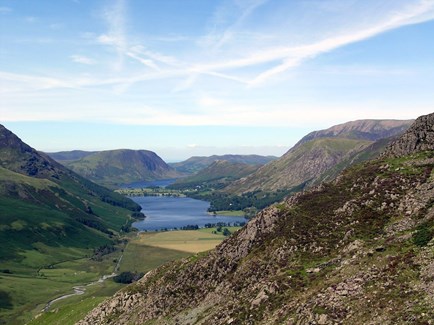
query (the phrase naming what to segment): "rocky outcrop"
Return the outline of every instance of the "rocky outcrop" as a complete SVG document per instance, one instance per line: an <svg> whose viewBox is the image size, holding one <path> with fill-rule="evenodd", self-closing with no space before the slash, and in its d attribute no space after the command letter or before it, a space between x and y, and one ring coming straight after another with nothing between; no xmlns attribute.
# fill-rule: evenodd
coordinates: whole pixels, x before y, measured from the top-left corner
<svg viewBox="0 0 434 325"><path fill-rule="evenodd" d="M395 141L389 146L385 152L384 156L390 156L395 157L407 155L417 152L427 150L434 150L434 113L419 117L415 122L399 139Z"/></svg>

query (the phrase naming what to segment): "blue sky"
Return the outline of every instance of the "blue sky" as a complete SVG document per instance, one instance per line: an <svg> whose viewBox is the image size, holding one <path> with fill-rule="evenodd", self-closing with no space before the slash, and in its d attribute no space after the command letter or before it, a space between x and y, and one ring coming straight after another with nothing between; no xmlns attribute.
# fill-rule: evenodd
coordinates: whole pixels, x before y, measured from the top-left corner
<svg viewBox="0 0 434 325"><path fill-rule="evenodd" d="M370 118L408 119L432 112L434 108L434 0L120 0L95 1L91 0L0 0L0 121L32 146L40 150L53 151L77 149L96 150L119 148L151 149L169 161L184 159L192 155L209 155L215 153L249 153L281 155L306 133L351 120Z"/></svg>

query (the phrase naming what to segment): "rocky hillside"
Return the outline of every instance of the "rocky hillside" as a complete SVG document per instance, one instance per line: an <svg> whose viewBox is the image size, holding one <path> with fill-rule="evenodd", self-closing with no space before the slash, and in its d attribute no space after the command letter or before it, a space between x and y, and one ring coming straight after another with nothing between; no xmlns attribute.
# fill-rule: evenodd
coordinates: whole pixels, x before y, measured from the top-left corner
<svg viewBox="0 0 434 325"><path fill-rule="evenodd" d="M434 114L418 119L405 135L391 145L384 157L345 170L337 179L291 197L279 204L262 211L243 228L210 252L168 264L149 273L138 282L124 289L92 311L80 324L307 324L430 324L434 318L434 179L434 142L429 141L434 119ZM414 139L418 143L427 138L426 146L415 146L403 154L393 148L410 148Z"/></svg>
<svg viewBox="0 0 434 325"><path fill-rule="evenodd" d="M248 192L286 190L318 184L321 180L333 179L345 168L358 161L371 158L384 149L387 144L383 139L402 134L410 125L412 121L384 120L360 120L337 125L325 130L312 132L304 137L292 148L280 158L262 167L244 179L237 181L225 189L226 192L237 195ZM370 150L380 146L380 150Z"/></svg>
<svg viewBox="0 0 434 325"><path fill-rule="evenodd" d="M413 126L409 129L396 141L395 141L389 146L384 154L386 156L400 156L412 154L414 152L434 149L434 114L429 114L431 115L421 116Z"/></svg>
<svg viewBox="0 0 434 325"><path fill-rule="evenodd" d="M207 157L208 156L198 156L192 157L182 162L174 163L169 164L170 166L183 173L192 174L196 173L212 164L217 161L225 161L233 163L238 163L256 166L260 166L265 164L278 158L277 157L271 156L249 155L215 155Z"/></svg>
<svg viewBox="0 0 434 325"><path fill-rule="evenodd" d="M142 181L150 181L160 179L167 179L179 177L183 175L167 165L158 155L151 151L143 150L136 150L120 149L114 150L102 151L87 155L78 160L72 161L60 161L67 167L79 174L97 183L108 187L115 188L123 184Z"/></svg>

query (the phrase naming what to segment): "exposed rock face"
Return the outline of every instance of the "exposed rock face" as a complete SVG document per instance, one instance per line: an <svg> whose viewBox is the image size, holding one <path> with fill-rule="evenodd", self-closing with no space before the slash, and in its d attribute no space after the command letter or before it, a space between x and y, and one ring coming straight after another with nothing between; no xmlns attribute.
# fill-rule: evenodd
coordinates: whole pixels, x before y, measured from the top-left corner
<svg viewBox="0 0 434 325"><path fill-rule="evenodd" d="M383 158L348 169L335 180L289 198L284 202L261 212L242 229L204 256L197 256L168 264L151 272L138 282L124 289L92 311L80 324L315 324L430 324L434 318L434 243L432 236L434 225L434 180L431 176L434 170L434 151L422 152L397 158Z"/></svg>
<svg viewBox="0 0 434 325"><path fill-rule="evenodd" d="M386 156L401 156L424 150L434 150L434 114L430 114L423 116L419 117L411 127L396 141L391 144L387 149L385 153Z"/></svg>

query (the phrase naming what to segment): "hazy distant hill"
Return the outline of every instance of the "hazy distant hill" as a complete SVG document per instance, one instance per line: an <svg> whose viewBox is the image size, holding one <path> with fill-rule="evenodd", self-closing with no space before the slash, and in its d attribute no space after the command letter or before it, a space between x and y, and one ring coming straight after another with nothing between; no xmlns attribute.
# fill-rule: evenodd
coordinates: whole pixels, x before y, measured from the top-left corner
<svg viewBox="0 0 434 325"><path fill-rule="evenodd" d="M224 160L217 160L195 174L190 176L178 179L175 183L170 186L172 188L178 189L195 187L196 186L210 186L214 188L224 187L235 180L248 175L257 170L260 166L242 163L232 162Z"/></svg>
<svg viewBox="0 0 434 325"><path fill-rule="evenodd" d="M262 211L245 226L211 251L167 264L150 272L139 281L122 290L89 313L79 325L124 324L186 325L191 324L233 325L256 324L267 325L302 324L430 324L434 318L434 249L434 177L434 114L419 118L407 132L390 146L381 158L353 166L341 173L335 180L291 197Z"/></svg>
<svg viewBox="0 0 434 325"><path fill-rule="evenodd" d="M98 151L90 151L74 150L72 151L65 151L57 152L45 153L49 156L55 160L59 162L68 161L78 160L95 153Z"/></svg>
<svg viewBox="0 0 434 325"><path fill-rule="evenodd" d="M341 170L355 162L374 157L387 145L388 141L380 141L374 146L375 141L388 137L396 136L404 132L411 124L412 120L359 120L337 125L325 130L312 132L303 138L292 148L280 158L265 165L249 176L232 184L225 190L234 194L239 194L258 190L265 191L273 191L281 189L290 189L304 184L311 185L327 178L330 179L338 174Z"/></svg>
<svg viewBox="0 0 434 325"><path fill-rule="evenodd" d="M278 158L277 157L271 156L249 155L215 155L207 157L205 156L198 156L192 157L182 162L168 164L180 172L186 173L193 174L217 161L226 161L234 163L240 163L257 166L265 164Z"/></svg>
<svg viewBox="0 0 434 325"><path fill-rule="evenodd" d="M81 175L99 184L113 188L123 184L141 181L147 181L180 177L183 175L167 165L158 155L151 151L145 150L138 150L121 149L117 150L102 151L89 154L78 160L70 161L60 161L66 166ZM66 155L63 153L63 157L70 157L74 154Z"/></svg>

